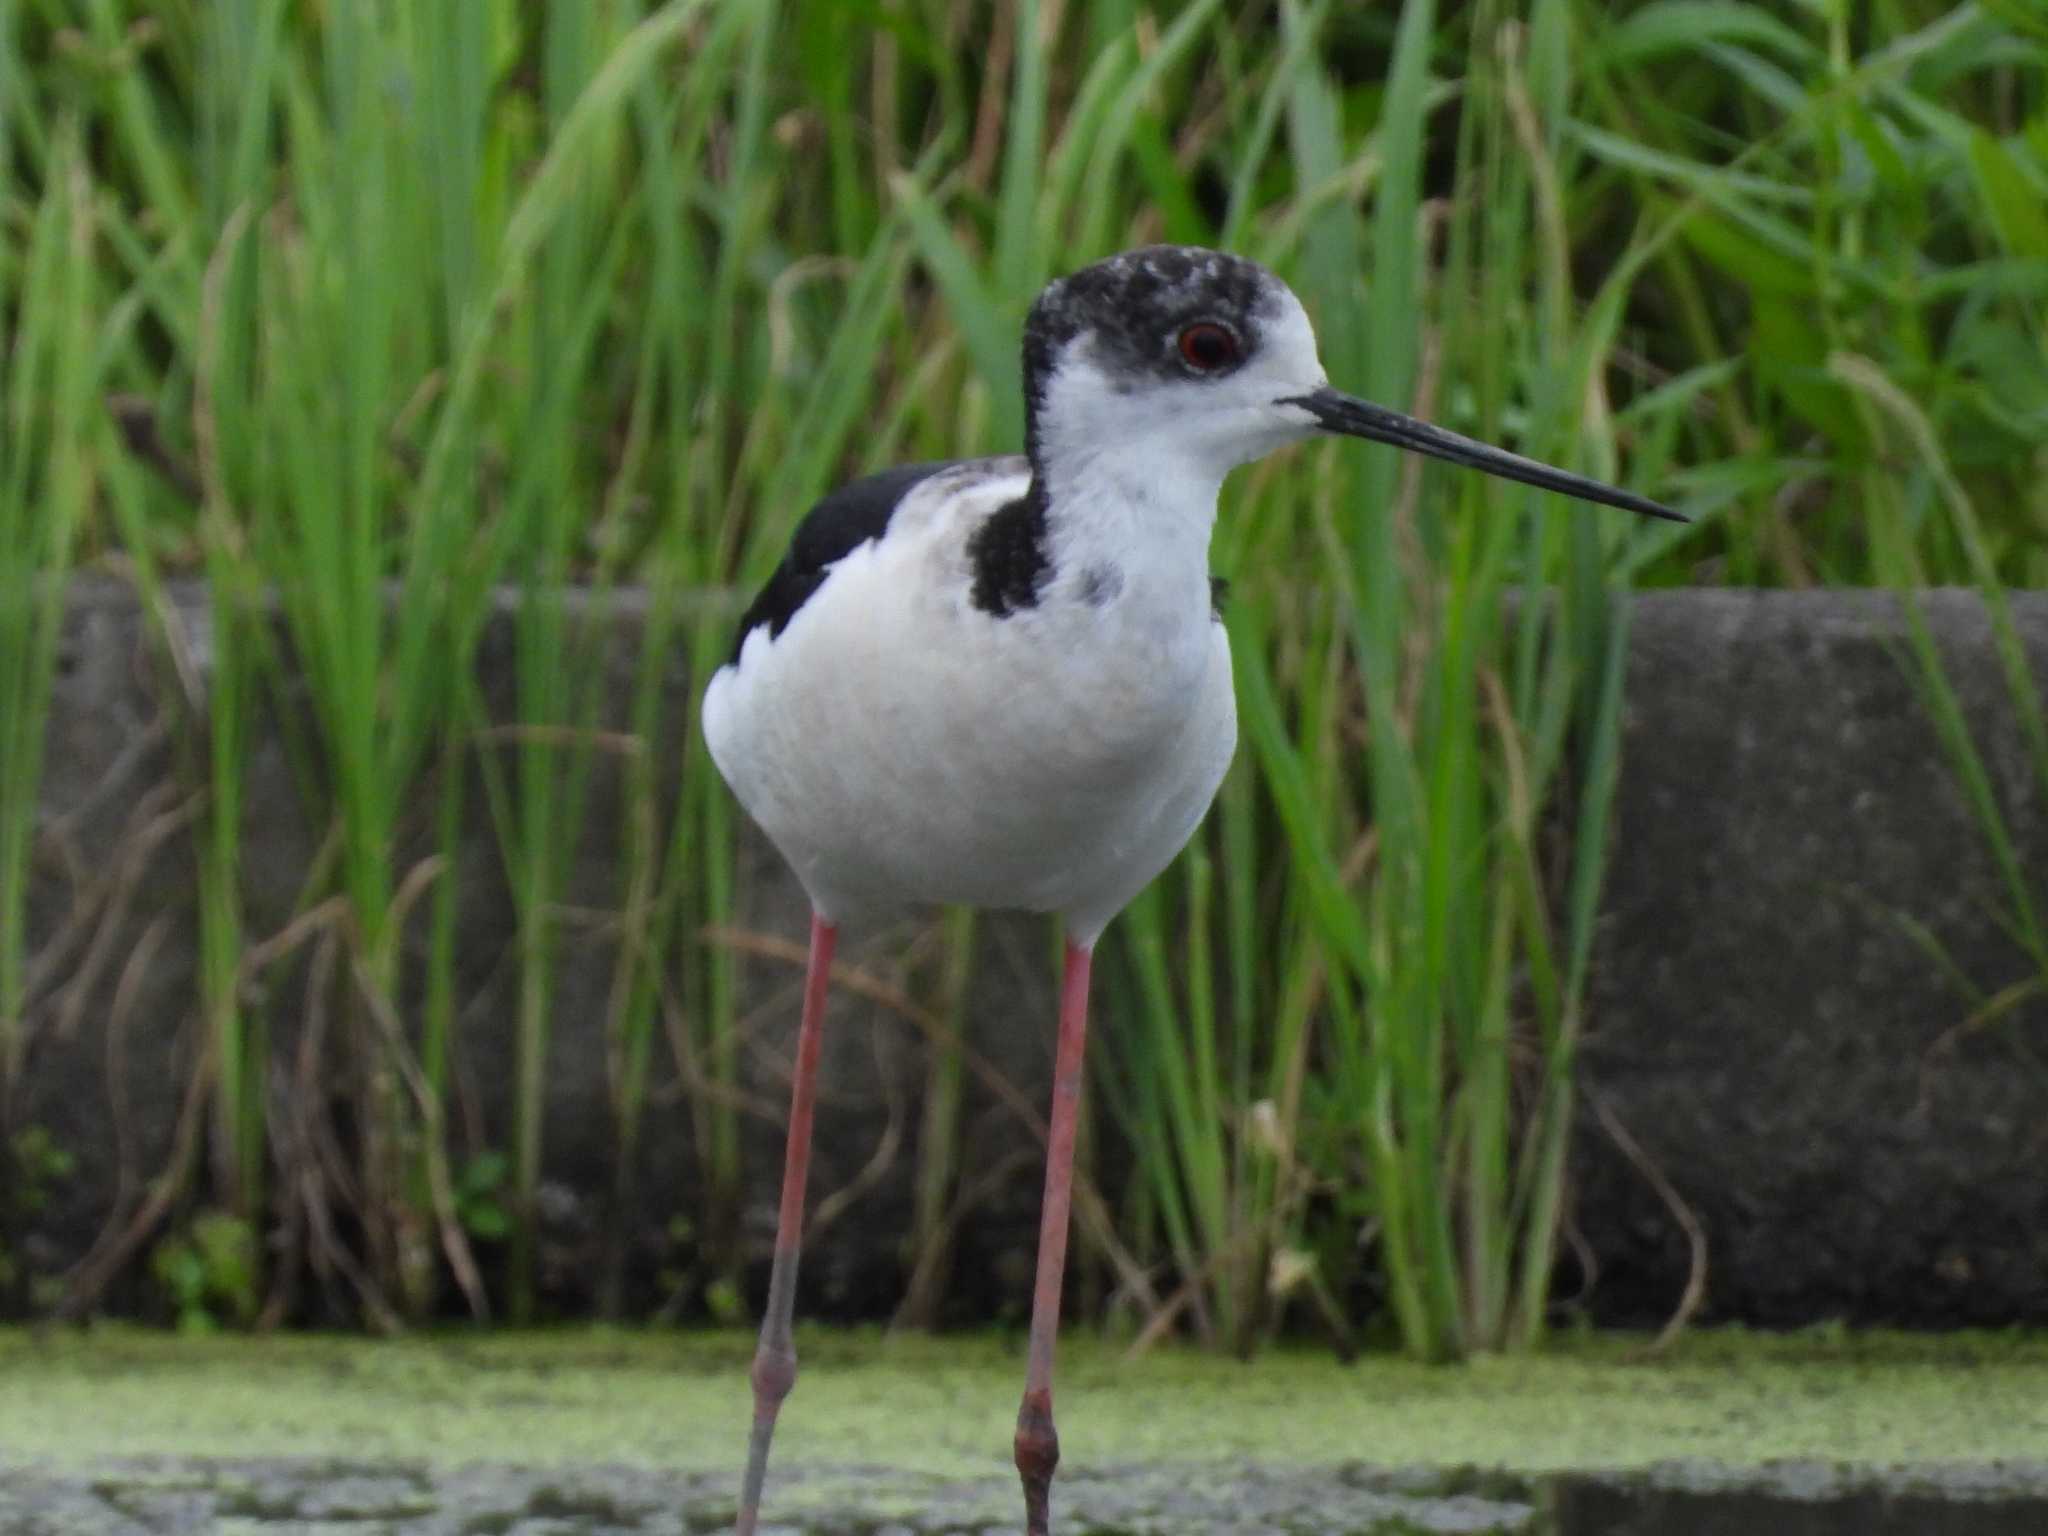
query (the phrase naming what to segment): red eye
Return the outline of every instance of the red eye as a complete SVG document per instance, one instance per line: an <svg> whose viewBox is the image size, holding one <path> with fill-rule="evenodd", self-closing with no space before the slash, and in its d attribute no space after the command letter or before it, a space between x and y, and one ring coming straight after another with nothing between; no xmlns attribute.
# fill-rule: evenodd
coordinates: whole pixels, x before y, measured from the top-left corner
<svg viewBox="0 0 2048 1536"><path fill-rule="evenodd" d="M1178 345L1181 356L1190 367L1202 372L1214 372L1236 361L1239 354L1237 339L1227 327L1213 322L1202 322L1188 326L1179 334Z"/></svg>

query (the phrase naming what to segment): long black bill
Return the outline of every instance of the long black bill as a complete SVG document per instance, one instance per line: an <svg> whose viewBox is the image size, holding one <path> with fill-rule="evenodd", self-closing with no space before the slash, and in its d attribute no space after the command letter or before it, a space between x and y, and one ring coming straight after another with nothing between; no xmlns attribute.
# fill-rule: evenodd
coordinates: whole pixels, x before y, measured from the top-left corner
<svg viewBox="0 0 2048 1536"><path fill-rule="evenodd" d="M1384 443L1583 500L1614 506L1650 516L1682 523L1690 521L1684 514L1637 494L1503 450L1324 386L1304 395L1286 398L1277 403L1299 406L1312 414L1323 429Z"/></svg>

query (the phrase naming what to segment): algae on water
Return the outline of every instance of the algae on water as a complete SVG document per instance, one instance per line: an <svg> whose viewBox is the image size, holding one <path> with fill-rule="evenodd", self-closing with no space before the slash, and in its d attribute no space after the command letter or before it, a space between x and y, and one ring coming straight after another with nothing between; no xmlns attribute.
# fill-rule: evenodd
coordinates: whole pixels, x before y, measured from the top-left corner
<svg viewBox="0 0 2048 1536"><path fill-rule="evenodd" d="M1059 1382L1064 1477L1090 1467L1228 1460L1266 1465L1478 1466L1516 1471L1638 1467L1682 1457L1741 1466L1786 1459L1885 1464L2039 1457L2048 1445L2048 1335L1758 1335L1694 1334L1668 1354L1645 1360L1636 1338L1562 1340L1539 1355L1483 1358L1452 1368L1370 1356L1347 1368L1316 1352L1275 1351L1250 1364L1164 1349L1127 1364L1118 1348L1079 1338L1063 1346ZM352 1461L600 1463L714 1473L731 1467L749 1408L747 1335L580 1330L507 1336L449 1333L388 1340L303 1336L182 1338L124 1327L72 1333L0 1333L0 1457L58 1465L116 1457L341 1457ZM983 1335L935 1337L807 1330L798 1336L804 1371L785 1415L777 1463L880 1467L921 1477L978 1477L1007 1465L1021 1370L1021 1340Z"/></svg>

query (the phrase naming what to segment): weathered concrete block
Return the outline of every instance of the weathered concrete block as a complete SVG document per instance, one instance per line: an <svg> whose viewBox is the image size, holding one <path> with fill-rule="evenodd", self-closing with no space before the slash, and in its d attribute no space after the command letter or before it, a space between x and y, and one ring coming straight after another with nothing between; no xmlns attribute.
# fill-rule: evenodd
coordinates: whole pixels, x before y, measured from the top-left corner
<svg viewBox="0 0 2048 1536"><path fill-rule="evenodd" d="M141 612L121 588L97 584L76 592L60 641L37 808L39 841L30 877L27 931L29 986L22 1073L8 1106L11 1129L40 1128L71 1165L60 1177L46 1166L8 1168L17 1184L3 1205L33 1204L19 1238L18 1302L32 1277L50 1277L88 1260L140 1206L148 1180L172 1160L181 1091L196 1058L197 930L189 831L201 806L173 774L174 728L161 679L152 675ZM132 1305L133 1289L116 1287L111 1300Z"/></svg>
<svg viewBox="0 0 2048 1536"><path fill-rule="evenodd" d="M1904 620L1889 594L1687 591L1643 595L1636 605L1628 680L1625 761L1580 1084L1605 1104L1693 1210L1708 1237L1707 1316L1774 1325L1829 1319L1931 1325L2048 1320L2048 1008L2037 998L1977 1028L1969 1023L1982 1000L2045 978L2004 927L2011 903L1917 690ZM1591 1306L1605 1320L1653 1321L1671 1309L1686 1282L1689 1245L1663 1202L1590 1116L1581 1116L1575 1168L1578 1222L1600 1265ZM2038 903L2048 899L2048 828L2042 789L1977 596L1946 590L1926 595L1925 609ZM2016 597L2015 616L2036 674L2048 679L2048 597ZM1946 951L1952 975L1913 936L1915 925Z"/></svg>
<svg viewBox="0 0 2048 1536"><path fill-rule="evenodd" d="M1919 924L1985 998L2039 974L2000 923L2001 882L1918 697L1889 596L1688 591L1639 598L1629 681L1626 755L1580 1082L1670 1182L1708 1235L1707 1316L1785 1325L1834 1317L1930 1324L2048 1316L2048 1079L2039 1003L1965 1029L1976 1005L1912 935ZM43 956L13 1123L46 1125L76 1161L27 1228L24 1256L46 1276L107 1253L176 1149L186 1084L200 1058L194 832L204 774L180 710L208 685L208 611L194 588L171 594L189 665L182 679L164 666L126 590L80 582L71 605L50 728L30 943ZM676 1224L705 1225L688 1090L665 1047L630 1179L618 1182L609 1034L617 929L575 917L617 910L628 816L618 759L596 755L565 880L552 996L539 1277L545 1304L566 1312L590 1307L619 1234L626 1309L649 1312L694 1256ZM886 1316L903 1289L928 1041L900 1012L842 990L827 1035L813 1201L858 1184L860 1199L806 1248L802 1305L808 1315ZM457 1158L510 1145L518 971L514 905L482 781L471 778L469 825L451 875L461 894L452 1134ZM1587 1304L1602 1321L1655 1322L1677 1302L1689 1264L1683 1231L1642 1170L1587 1113L1573 1150L1574 1224L1599 1270ZM1040 1168L1007 1096L967 1077L961 1175L984 1189L957 1237L955 1321L1014 1311L1028 1294ZM324 833L303 695L288 682L256 710L246 764L243 894L252 939L284 930ZM1041 922L997 917L980 925L969 1041L1024 1105L1041 1105L1051 1064L1052 954ZM743 1119L744 1229L764 1261L772 1228L800 968L752 949L741 952L744 1091L769 1112ZM1975 597L1942 592L1927 607L2029 869L2048 853L2041 794ZM314 1003L309 943L256 982L272 1031L271 1109L282 1127L310 1102L344 1140L353 1055ZM598 613L571 605L594 650L595 725L626 724L645 602L623 593ZM771 848L746 830L737 873L743 928L800 942L804 899ZM661 840L696 690L679 653L660 681ZM509 718L517 661L508 605L483 637L478 674L493 716ZM856 938L843 960L896 982L916 926ZM332 1275L299 1291L300 1315L343 1316L354 1298ZM432 795L420 794L398 855L401 872L431 851ZM416 996L429 929L423 902L405 928L402 985ZM2031 655L2048 667L2048 598L2016 602ZM679 933L668 962L678 975L707 962L707 936ZM132 1262L106 1304L138 1309L149 1288ZM1104 1144L1101 1168L1112 1184L1127 1154Z"/></svg>
<svg viewBox="0 0 2048 1536"><path fill-rule="evenodd" d="M123 1312L148 1307L147 1256L165 1224L142 1233L135 1222L152 1183L184 1154L206 1205L210 1123L187 1112L187 1090L207 1050L199 999L196 830L204 804L204 701L212 682L211 617L201 588L174 584L165 615L183 660L171 668L132 594L119 584L81 580L71 594L37 813L45 844L31 893L30 948L44 961L27 1018L30 1048L11 1123L46 1130L72 1161L68 1174L45 1182L22 1243L32 1272L43 1277L118 1274L103 1303ZM630 1176L621 1181L612 1031L620 933L602 920L624 904L624 840L649 833L665 848L675 799L675 768L657 767L655 824L634 820L619 756L592 753L556 901L536 1284L545 1307L584 1313L616 1263L625 1310L653 1312L680 1277L705 1280L699 1244L725 1241L704 1199L688 1085L664 1029ZM831 1316L887 1315L902 1289L928 1037L902 1013L846 990L833 1001L812 1177L814 1203L852 1186L859 1197L806 1251L805 1307ZM450 873L459 893L455 953L460 1015L452 1050L451 1161L512 1146L519 979L518 926L505 849L479 769L486 752L516 785L515 741L479 742L465 767L467 824ZM268 1023L273 1159L320 1183L344 1230L358 1079L372 1053L314 973L321 945L312 937L249 979L252 1006ZM241 885L246 939L253 944L283 934L302 910L308 873L327 833L318 734L301 682L289 676L253 704L245 758ZM764 1268L772 1242L801 965L741 950L742 1094L762 1111L740 1120L746 1183L740 1221ZM972 1043L991 1071L1035 1105L1050 1081L1052 994L1040 924L994 917L979 928ZM995 1185L954 1245L975 1315L986 1316L999 1290L1028 1293L1037 1199L1035 1170ZM571 643L586 644L595 729L627 727L648 600L629 592L569 602ZM736 809L740 926L758 939L802 940L807 904L781 860ZM963 1086L961 1177L975 1180L1006 1161L1024 1130L983 1080ZM505 599L480 638L476 674L492 719L513 719L517 672L514 602ZM678 765L697 694L680 651L661 679L655 764ZM895 986L915 923L852 938L840 958ZM399 956L401 998L416 1021L430 936L429 901L411 906ZM422 785L401 824L395 885L432 853L435 794ZM337 1319L353 1316L359 1296L332 1272L296 1289L294 1312ZM711 936L678 932L665 962L672 979L709 963ZM503 1252L479 1238L478 1257L487 1273Z"/></svg>

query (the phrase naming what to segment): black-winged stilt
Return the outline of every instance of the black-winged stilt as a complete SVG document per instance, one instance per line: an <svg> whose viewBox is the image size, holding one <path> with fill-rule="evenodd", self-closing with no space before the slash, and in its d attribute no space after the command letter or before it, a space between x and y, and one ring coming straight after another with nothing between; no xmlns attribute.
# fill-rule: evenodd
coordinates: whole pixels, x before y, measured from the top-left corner
<svg viewBox="0 0 2048 1536"><path fill-rule="evenodd" d="M1154 247L1125 252L1049 285L1025 325L1026 455L898 467L834 491L807 515L781 565L742 620L734 657L712 677L703 702L704 733L721 774L798 874L814 906L771 1284L752 1376L754 1415L737 1531L753 1532L776 1413L797 1376L791 1325L827 975L841 921L921 902L1058 913L1066 945L1027 1377L1014 1445L1032 1536L1044 1536L1057 1447L1051 1397L1092 949L1111 918L1174 859L1208 808L1234 751L1236 729L1229 642L1213 611L1208 551L1220 484L1232 468L1321 432L1362 436L1580 498L1683 521L1657 502L1484 445L1330 388L1304 307L1279 279L1251 261L1201 248Z"/></svg>

